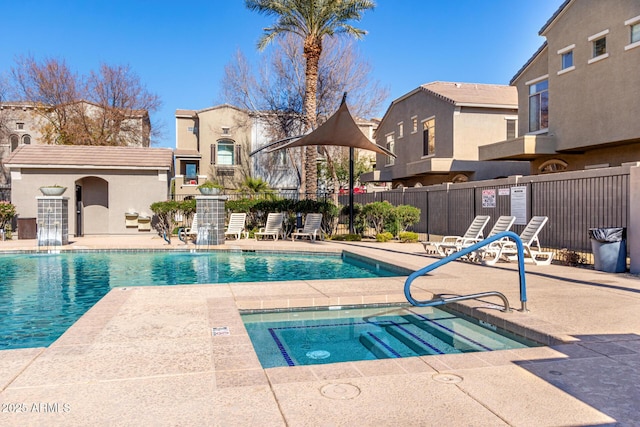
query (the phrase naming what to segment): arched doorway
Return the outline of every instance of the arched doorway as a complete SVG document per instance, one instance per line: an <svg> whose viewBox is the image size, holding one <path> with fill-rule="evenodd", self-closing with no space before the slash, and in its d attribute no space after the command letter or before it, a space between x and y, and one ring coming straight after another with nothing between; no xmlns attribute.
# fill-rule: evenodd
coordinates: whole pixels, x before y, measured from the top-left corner
<svg viewBox="0 0 640 427"><path fill-rule="evenodd" d="M109 184L106 180L96 177L85 177L75 182L76 233L75 231L76 236L81 236L87 234L107 234L109 231Z"/></svg>

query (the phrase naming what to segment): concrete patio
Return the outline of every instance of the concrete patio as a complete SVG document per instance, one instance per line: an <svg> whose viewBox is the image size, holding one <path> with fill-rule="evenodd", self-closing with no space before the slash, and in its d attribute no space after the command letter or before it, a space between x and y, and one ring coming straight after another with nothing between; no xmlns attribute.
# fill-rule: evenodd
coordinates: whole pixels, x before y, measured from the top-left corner
<svg viewBox="0 0 640 427"><path fill-rule="evenodd" d="M495 309L496 298L464 303L460 307L480 318L550 345L531 349L262 369L240 318L240 309L276 308L405 302L403 291L405 277L370 279L119 288L111 291L50 347L0 351L0 425L83 425L342 426L428 425L439 426L519 426L640 425L640 372L640 279L630 274L611 274L559 265L537 266L526 264L529 312L503 313ZM514 308L520 308L516 265L500 262L495 268L455 261L416 281L415 297L428 299L435 293L464 294L495 290L506 294ZM228 240L223 249L334 251L344 250L415 270L438 259L426 253L421 244L312 242ZM63 250L102 248L180 248L185 245L175 239L171 246L156 236L80 237ZM0 241L0 251L35 250L35 240ZM212 336L211 327L229 326L230 336Z"/></svg>

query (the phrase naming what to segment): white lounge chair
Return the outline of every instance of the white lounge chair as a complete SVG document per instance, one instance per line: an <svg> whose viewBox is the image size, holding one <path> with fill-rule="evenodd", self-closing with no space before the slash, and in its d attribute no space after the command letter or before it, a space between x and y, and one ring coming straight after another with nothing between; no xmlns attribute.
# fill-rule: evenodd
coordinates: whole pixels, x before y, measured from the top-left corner
<svg viewBox="0 0 640 427"><path fill-rule="evenodd" d="M299 229L291 235L293 242L296 237L308 237L311 241L315 241L319 237L321 240L322 236L322 231L321 226L323 214L319 213L308 213L305 219L305 223L303 228Z"/></svg>
<svg viewBox="0 0 640 427"><path fill-rule="evenodd" d="M184 228L179 231L180 235L179 236L180 240L181 240L186 242L187 240L186 239L190 237L194 238L197 236L198 232L198 224L197 213L194 213L191 224L191 226L189 227Z"/></svg>
<svg viewBox="0 0 640 427"><path fill-rule="evenodd" d="M462 245L465 241L476 240L483 237L483 231L486 225L490 221L490 216L484 215L477 215L463 236L444 236L441 242L431 242L429 241L421 242L426 252L428 246L432 246L442 256L447 256L461 249Z"/></svg>
<svg viewBox="0 0 640 427"><path fill-rule="evenodd" d="M229 218L229 222L227 228L225 232L225 238L228 236L235 236L237 240L240 240L243 235L247 236L245 229L246 213L231 213Z"/></svg>
<svg viewBox="0 0 640 427"><path fill-rule="evenodd" d="M542 251L539 242L538 235L549 219L545 216L533 216L519 236L522 241L524 250L525 261L530 261L538 265L550 265L553 259L554 253ZM515 242L510 240L501 240L491 244L482 250L483 263L493 265L502 258L508 261L517 260L517 246Z"/></svg>
<svg viewBox="0 0 640 427"><path fill-rule="evenodd" d="M254 233L255 238L257 241L259 237L266 237L270 236L274 238L274 240L278 240L278 238L283 232L282 228L283 224L283 213L269 213L266 222L265 227L260 228L258 232Z"/></svg>
<svg viewBox="0 0 640 427"><path fill-rule="evenodd" d="M495 223L490 231L486 237L487 238L491 237L502 232L509 231L516 220L516 216L500 216ZM457 250L463 249L481 241L484 238L480 238L476 239L465 239L461 242L460 246ZM481 257L482 253L482 249L478 250L480 251L475 251L468 255L468 259L474 261L479 261ZM508 240L508 238L504 238L503 240ZM495 242L492 244L496 244Z"/></svg>

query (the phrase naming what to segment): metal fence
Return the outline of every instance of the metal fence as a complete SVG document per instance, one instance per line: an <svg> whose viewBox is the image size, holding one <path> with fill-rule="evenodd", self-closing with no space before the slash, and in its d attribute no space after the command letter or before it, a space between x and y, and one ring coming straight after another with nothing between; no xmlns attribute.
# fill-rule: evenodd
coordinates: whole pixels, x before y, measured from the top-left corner
<svg viewBox="0 0 640 427"><path fill-rule="evenodd" d="M412 231L418 232L425 239L446 235L462 235L476 215L491 215L491 220L486 229L491 228L500 215L511 215L511 188L516 187L526 187L526 212L527 220L533 216L540 215L549 217L549 221L539 235L541 245L557 253L575 253L581 263L592 263L591 244L588 234L588 228L615 227L628 227L629 214L629 197L630 191L629 166L612 168L500 179L456 184L450 183L424 187L399 189L383 192L354 195L354 203L363 204L386 200L395 206L405 204L421 208L420 221L412 227ZM515 225L511 230L519 234L524 229L524 225ZM340 196L339 202L344 205L348 204L348 196ZM488 204L482 195L493 195ZM349 220L343 216L340 221L345 222Z"/></svg>
<svg viewBox="0 0 640 427"><path fill-rule="evenodd" d="M0 186L0 201L11 201L11 187L9 186Z"/></svg>

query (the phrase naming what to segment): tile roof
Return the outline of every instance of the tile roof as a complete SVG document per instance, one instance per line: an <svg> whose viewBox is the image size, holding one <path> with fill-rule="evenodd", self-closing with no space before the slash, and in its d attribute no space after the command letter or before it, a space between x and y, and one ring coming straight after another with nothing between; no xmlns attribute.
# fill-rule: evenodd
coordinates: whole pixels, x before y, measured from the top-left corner
<svg viewBox="0 0 640 427"><path fill-rule="evenodd" d="M422 89L432 93L439 97L451 103L458 104L491 105L512 106L517 107L518 103L517 94L517 89L511 86L486 84L446 82L434 82L422 85Z"/></svg>
<svg viewBox="0 0 640 427"><path fill-rule="evenodd" d="M165 148L130 147L98 146L77 146L43 145L36 144L34 145L22 145L9 156L4 162L6 166L37 167L93 167L101 169L107 168L146 169L171 169L173 161L173 153L171 149Z"/></svg>

